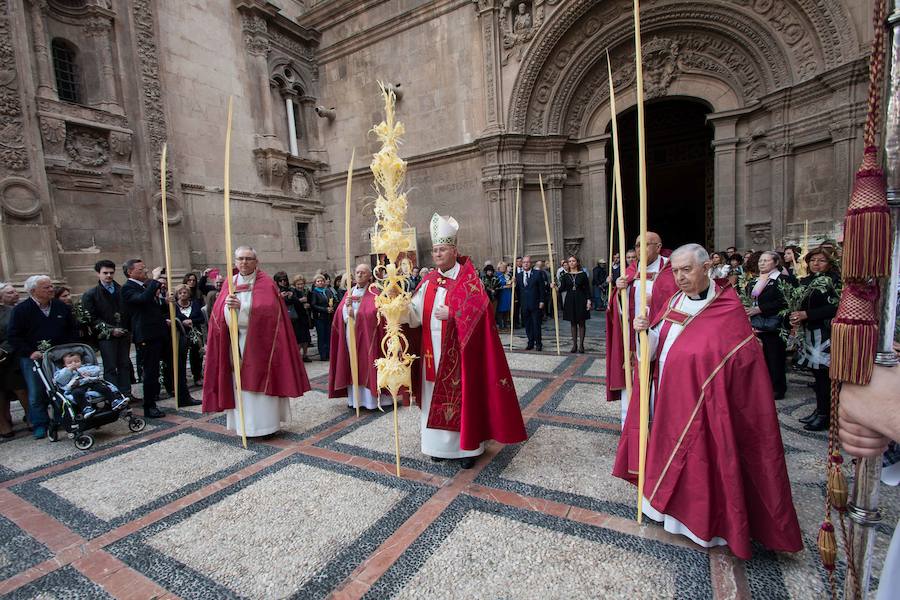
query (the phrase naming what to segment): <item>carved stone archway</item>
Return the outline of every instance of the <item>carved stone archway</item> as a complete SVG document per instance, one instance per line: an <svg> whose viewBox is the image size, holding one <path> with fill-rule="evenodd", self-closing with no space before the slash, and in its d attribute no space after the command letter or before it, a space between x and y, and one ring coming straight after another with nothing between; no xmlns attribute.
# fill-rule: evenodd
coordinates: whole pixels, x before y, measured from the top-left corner
<svg viewBox="0 0 900 600"><path fill-rule="evenodd" d="M792 208L791 136L831 143L836 125L805 123L803 110L812 115L823 106L816 101L856 85L860 46L850 15L842 3L817 0L662 0L646 4L642 15L646 98L680 97L698 99L713 108L708 118L714 130L713 148L716 243L742 241L764 229L773 238L787 235ZM605 202L609 109L606 52L609 48L620 112L634 105L634 65L632 0L575 0L558 2L524 52L507 101L506 131L482 146L501 151L485 154L484 188L498 223L511 222L516 182L521 176L527 184L538 172L553 173L555 185L548 191L552 236L559 249L570 238L581 237L586 255L603 255L608 230ZM755 208L762 216L759 223L748 223L738 199L738 185L750 143L775 150L758 159L768 165L761 176L770 178L769 188L748 191L749 195L772 195L767 205ZM842 122L850 118L836 107L820 120ZM514 233L505 226L498 233L505 246ZM850 145L845 136L841 151L835 146L835 164ZM796 111L791 103L811 107ZM579 200L582 206L576 210L571 205Z"/></svg>

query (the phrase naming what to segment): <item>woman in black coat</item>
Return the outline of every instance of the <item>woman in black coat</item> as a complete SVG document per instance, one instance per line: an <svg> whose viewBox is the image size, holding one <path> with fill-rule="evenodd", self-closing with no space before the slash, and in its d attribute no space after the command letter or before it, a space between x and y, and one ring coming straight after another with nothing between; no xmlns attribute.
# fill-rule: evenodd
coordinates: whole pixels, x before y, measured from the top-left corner
<svg viewBox="0 0 900 600"><path fill-rule="evenodd" d="M339 302L337 295L333 288L326 283L325 275L319 274L314 277L314 285L309 295L310 310L313 316L317 335L317 345L321 361L328 361L330 356L330 346L331 326L335 310Z"/></svg>
<svg viewBox="0 0 900 600"><path fill-rule="evenodd" d="M201 300L193 297L193 291L186 283L176 287L176 295L175 314L179 324L179 379L181 383L186 384L186 366L190 364L195 385L202 385L204 341L202 326L206 321L203 311L203 304ZM178 400L180 405L191 405L201 403L191 399L188 394L180 390L182 398Z"/></svg>
<svg viewBox="0 0 900 600"><path fill-rule="evenodd" d="M279 270L273 277L282 298L286 305L296 341L303 350L302 358L306 362L310 362L305 352L310 340L309 329L309 324L306 311L304 307L306 300L304 293L290 285L287 273Z"/></svg>
<svg viewBox="0 0 900 600"><path fill-rule="evenodd" d="M787 302L779 286L782 277L791 285L787 277L781 274L781 259L779 253L772 251L762 252L758 259L759 277L748 292L753 300L753 306L746 309L753 328L762 344L767 367L772 384L775 400L783 399L786 393L786 344L780 335L784 325L784 319L780 314L787 306Z"/></svg>
<svg viewBox="0 0 900 600"><path fill-rule="evenodd" d="M586 332L586 320L590 319L591 301L591 287L589 275L583 271L577 257L571 255L566 262L566 270L560 274L559 283L559 288L563 296L563 319L571 323L572 345L571 353L585 353L584 343Z"/></svg>
<svg viewBox="0 0 900 600"><path fill-rule="evenodd" d="M821 431L828 428L830 421L830 395L831 383L829 378L831 335L831 321L837 313L839 297L837 289L840 277L833 254L829 250L818 248L809 252L804 258L810 274L799 282L807 290L798 310L790 314L790 324L795 327L802 327L803 345L799 354L798 365L809 369L814 377L814 388L816 395L816 409L809 415L800 419L804 424L804 429L812 431Z"/></svg>

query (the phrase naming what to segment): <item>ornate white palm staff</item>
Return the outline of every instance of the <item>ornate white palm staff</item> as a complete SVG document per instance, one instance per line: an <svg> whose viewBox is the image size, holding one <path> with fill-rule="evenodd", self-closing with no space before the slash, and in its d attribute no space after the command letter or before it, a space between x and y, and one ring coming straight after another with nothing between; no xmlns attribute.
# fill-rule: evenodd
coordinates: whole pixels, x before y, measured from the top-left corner
<svg viewBox="0 0 900 600"><path fill-rule="evenodd" d="M409 261L404 257L401 265L400 258L408 246L408 238L404 231L407 208L406 194L399 191L406 174L406 162L399 157L397 150L400 139L405 131L402 123L395 121L395 94L379 82L385 103L385 119L372 129L382 144L381 150L373 156L371 164L377 195L374 212L376 218L373 248L376 253L385 255L387 263L375 279L381 294L375 299L379 314L385 323L385 335L381 342L383 357L376 360L378 387L388 390L392 394L394 411L393 416L395 444L396 472L400 477L399 425L398 420L398 395L402 387L411 390L411 365L416 356L409 354L409 341L402 331L401 321L408 315L411 297L405 286L409 272Z"/></svg>
<svg viewBox="0 0 900 600"><path fill-rule="evenodd" d="M163 144L161 151L160 162L161 208L163 227L163 236L166 270L167 294L173 293L170 244L169 239L169 225L167 207L167 145ZM179 403L180 394L178 370L179 366L178 337L175 308L175 303L168 302L168 306L170 322L170 333L173 357L172 364L172 374L176 409L180 408Z"/></svg>

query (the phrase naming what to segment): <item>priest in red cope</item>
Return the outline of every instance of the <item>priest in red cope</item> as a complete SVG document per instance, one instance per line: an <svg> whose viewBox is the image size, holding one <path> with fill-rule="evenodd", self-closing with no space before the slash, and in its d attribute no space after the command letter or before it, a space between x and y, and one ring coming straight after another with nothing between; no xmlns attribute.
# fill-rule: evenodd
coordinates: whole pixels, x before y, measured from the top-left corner
<svg viewBox="0 0 900 600"><path fill-rule="evenodd" d="M385 329L378 319L378 311L375 301L378 292L370 287L373 277L371 268L365 264L359 264L354 271L355 285L346 293L336 309L331 332L329 382L329 398L348 397L348 406L355 407L358 399L360 408L373 409L392 403L391 395L382 393L377 384L377 371L375 360L382 357L381 344ZM355 321L355 335L357 359L358 385L353 387L348 341L349 331L348 323L352 314Z"/></svg>
<svg viewBox="0 0 900 600"><path fill-rule="evenodd" d="M519 443L527 438L519 404L488 297L469 257L459 256L457 248L458 225L455 219L434 214L429 227L433 243L432 256L435 267L420 283L413 297L408 322L414 328L421 327L421 341L419 345L419 365L414 366L414 394L422 407L421 451L437 462L447 459L461 459L461 468L471 468L484 449L484 443L492 439L505 444Z"/></svg>
<svg viewBox="0 0 900 600"><path fill-rule="evenodd" d="M648 332L651 362L651 420L646 459L643 513L662 524L667 531L685 536L703 547L727 544L736 557L750 559L752 538L774 551L797 552L803 547L790 489L776 409L762 351L747 320L745 311L733 288L719 286L707 276L710 263L707 251L695 243L678 248L671 256L671 268L679 289L656 318L636 317L633 329ZM639 410L629 411L616 456L613 475L636 484L638 467Z"/></svg>
<svg viewBox="0 0 900 600"><path fill-rule="evenodd" d="M632 355L628 360L633 360L636 356L636 336L631 324L636 314L640 299L640 279L637 261L628 267L625 274L619 277L615 283L616 290L606 313L606 359L607 375L606 380L607 400L612 401L621 400L621 424L625 422L629 404L628 398L620 398L626 387L624 363L626 359L624 355L623 338L625 334L629 336ZM660 236L653 232L647 232L647 254L648 260L646 290L651 319L656 316L666 302L677 290L668 259L661 254L662 244ZM629 304L628 331L623 333L622 308L618 290L627 289ZM639 249L641 239L639 235L634 247Z"/></svg>
<svg viewBox="0 0 900 600"><path fill-rule="evenodd" d="M244 427L247 437L265 436L277 432L291 417L289 398L302 396L310 387L287 312L286 306L274 281L258 267L257 252L249 246L241 246L235 252L235 262L238 272L234 277L234 294L219 294L209 317L209 323L202 403L203 412L226 412L228 429L241 433L240 417L235 405L235 387L229 328L237 325L239 338ZM232 321L231 308L237 311L237 324Z"/></svg>

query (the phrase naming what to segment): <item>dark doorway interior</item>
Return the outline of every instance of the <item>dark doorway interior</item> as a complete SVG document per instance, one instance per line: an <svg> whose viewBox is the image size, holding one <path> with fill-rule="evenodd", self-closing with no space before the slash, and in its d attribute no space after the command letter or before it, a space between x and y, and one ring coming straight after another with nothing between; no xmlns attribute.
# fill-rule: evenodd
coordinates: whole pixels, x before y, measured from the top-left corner
<svg viewBox="0 0 900 600"><path fill-rule="evenodd" d="M648 227L661 235L665 248L673 249L690 241L710 246L712 238L712 182L713 170L712 149L713 129L705 120L710 108L697 101L678 99L649 102L645 106L648 204ZM618 115L619 142L621 147L626 237L626 246L631 246L639 231L637 123L637 108L631 108ZM613 168L608 168L608 188L611 202ZM612 143L608 145L607 157L613 157Z"/></svg>

